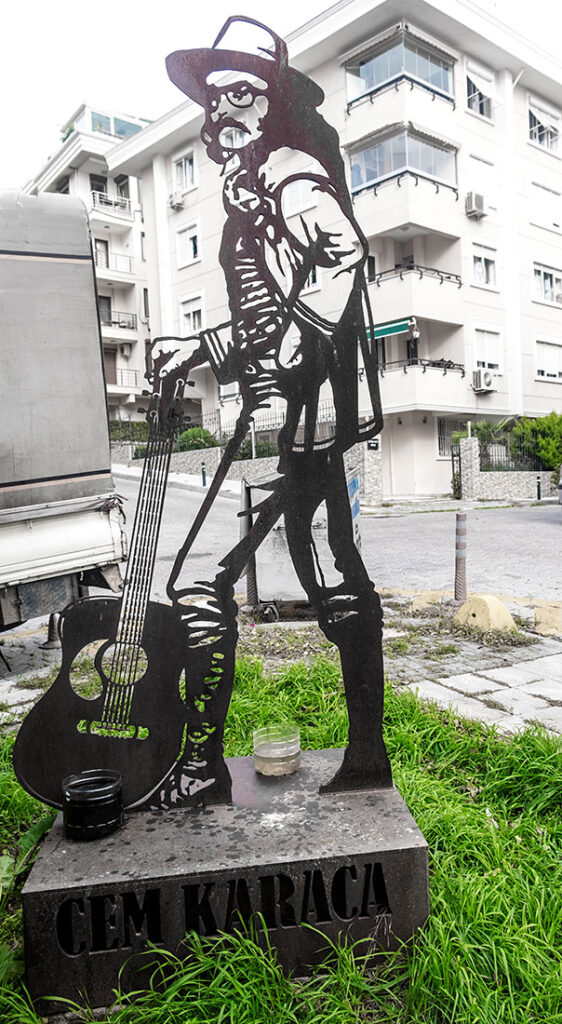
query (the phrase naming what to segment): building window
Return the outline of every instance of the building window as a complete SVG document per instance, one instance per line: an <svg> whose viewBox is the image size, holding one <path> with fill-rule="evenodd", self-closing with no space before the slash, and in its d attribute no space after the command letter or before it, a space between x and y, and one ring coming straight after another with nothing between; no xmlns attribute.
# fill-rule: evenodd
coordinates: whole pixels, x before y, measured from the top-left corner
<svg viewBox="0 0 562 1024"><path fill-rule="evenodd" d="M486 329L475 329L475 367L478 369L488 369L500 373L500 332Z"/></svg>
<svg viewBox="0 0 562 1024"><path fill-rule="evenodd" d="M118 196L125 199L130 199L129 182L129 177L125 175L121 175L117 177L116 176L115 180L117 191Z"/></svg>
<svg viewBox="0 0 562 1024"><path fill-rule="evenodd" d="M346 66L348 90L348 101L352 101L400 78L405 78L422 83L434 91L453 97L452 60L411 36L401 29L399 41L394 37L355 60L351 60Z"/></svg>
<svg viewBox="0 0 562 1024"><path fill-rule="evenodd" d="M562 382L562 342L548 342L537 339L536 346L536 352L537 376L550 381L557 381Z"/></svg>
<svg viewBox="0 0 562 1024"><path fill-rule="evenodd" d="M562 271L550 267L534 264L534 291L536 300L558 305L562 305Z"/></svg>
<svg viewBox="0 0 562 1024"><path fill-rule="evenodd" d="M222 146L227 150L234 150L242 148L244 145L247 137L246 133L240 127L232 128L223 130L220 137Z"/></svg>
<svg viewBox="0 0 562 1024"><path fill-rule="evenodd" d="M194 167L194 157L193 153L189 153L174 162L174 188L178 191L185 192L194 186L195 182Z"/></svg>
<svg viewBox="0 0 562 1024"><path fill-rule="evenodd" d="M89 175L90 184L90 188L92 192L96 192L105 195L107 194L107 177L99 175L93 174Z"/></svg>
<svg viewBox="0 0 562 1024"><path fill-rule="evenodd" d="M91 111L91 117L92 131L97 132L101 132L107 134L111 134L111 118L107 115Z"/></svg>
<svg viewBox="0 0 562 1024"><path fill-rule="evenodd" d="M149 302L149 293L147 288L143 288L143 311L145 319L148 320L150 315Z"/></svg>
<svg viewBox="0 0 562 1024"><path fill-rule="evenodd" d="M367 258L366 271L367 281L370 282L374 281L376 277L376 258L374 254L369 254Z"/></svg>
<svg viewBox="0 0 562 1024"><path fill-rule="evenodd" d="M101 239L94 239L94 254L96 267L103 269L109 268L109 244L107 240Z"/></svg>
<svg viewBox="0 0 562 1024"><path fill-rule="evenodd" d="M140 240L141 260L146 262L146 237L145 232L141 232L140 236Z"/></svg>
<svg viewBox="0 0 562 1024"><path fill-rule="evenodd" d="M98 305L100 321L101 325L111 325L112 323L111 296L106 296L98 295Z"/></svg>
<svg viewBox="0 0 562 1024"><path fill-rule="evenodd" d="M313 265L308 276L306 281L302 289L303 292L313 291L319 289L320 286L318 269L316 265Z"/></svg>
<svg viewBox="0 0 562 1024"><path fill-rule="evenodd" d="M178 267L182 267L197 260L199 255L198 229L196 225L191 225L177 232L177 257Z"/></svg>
<svg viewBox="0 0 562 1024"><path fill-rule="evenodd" d="M530 141L554 153L558 152L560 128L560 114L532 99L529 99L529 137Z"/></svg>
<svg viewBox="0 0 562 1024"><path fill-rule="evenodd" d="M69 186L69 176L64 176L58 180L55 187L55 191L59 194L64 194L68 195L70 191Z"/></svg>
<svg viewBox="0 0 562 1024"><path fill-rule="evenodd" d="M142 126L120 118L116 117L113 119L114 125L114 134L120 138L125 139L130 137L140 131Z"/></svg>
<svg viewBox="0 0 562 1024"><path fill-rule="evenodd" d="M496 250L479 244L473 244L473 282L476 286L495 288L496 284Z"/></svg>
<svg viewBox="0 0 562 1024"><path fill-rule="evenodd" d="M477 67L469 60L467 64L467 104L469 111L491 121L492 111L493 74L485 69Z"/></svg>
<svg viewBox="0 0 562 1024"><path fill-rule="evenodd" d="M437 424L438 440L438 452L439 456L450 456L451 452L452 437L453 433L461 432L466 430L467 422L466 420L447 418L438 418Z"/></svg>
<svg viewBox="0 0 562 1024"><path fill-rule="evenodd" d="M188 336L197 333L202 330L202 299L200 295L192 298L184 300L180 302L180 330L183 336Z"/></svg>
<svg viewBox="0 0 562 1024"><path fill-rule="evenodd" d="M410 130L403 130L351 155L351 177L352 191L358 191L386 178L408 170L419 173L454 186L456 185L456 169L455 150L417 134Z"/></svg>
<svg viewBox="0 0 562 1024"><path fill-rule="evenodd" d="M282 212L285 217L291 216L313 207L317 205L318 192L314 181L307 177L299 177L287 183L283 189L282 194ZM303 176L308 172L303 171Z"/></svg>

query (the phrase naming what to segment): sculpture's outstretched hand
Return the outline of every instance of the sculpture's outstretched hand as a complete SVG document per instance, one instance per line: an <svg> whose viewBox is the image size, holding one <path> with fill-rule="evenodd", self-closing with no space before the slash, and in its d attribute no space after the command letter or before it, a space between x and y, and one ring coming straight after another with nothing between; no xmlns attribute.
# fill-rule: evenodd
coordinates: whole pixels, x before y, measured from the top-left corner
<svg viewBox="0 0 562 1024"><path fill-rule="evenodd" d="M203 364L209 357L199 344L189 356L179 362L177 358L180 348L168 350L161 348L157 355L152 356L152 368L149 378L152 385L152 393L151 410L153 415L157 407L160 424L165 423L170 416L174 414L178 402L184 395L185 388L190 385L189 375L193 369ZM188 338L182 338L174 336L165 336L154 339L152 350L169 342L199 342L199 334Z"/></svg>

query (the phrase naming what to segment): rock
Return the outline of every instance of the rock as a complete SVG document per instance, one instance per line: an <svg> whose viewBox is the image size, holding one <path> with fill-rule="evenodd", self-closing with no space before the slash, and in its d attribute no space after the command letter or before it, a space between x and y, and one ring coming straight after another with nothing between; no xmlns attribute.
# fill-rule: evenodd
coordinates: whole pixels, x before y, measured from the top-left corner
<svg viewBox="0 0 562 1024"><path fill-rule="evenodd" d="M535 632L544 636L562 636L562 608L560 605L548 604L537 605L535 609Z"/></svg>

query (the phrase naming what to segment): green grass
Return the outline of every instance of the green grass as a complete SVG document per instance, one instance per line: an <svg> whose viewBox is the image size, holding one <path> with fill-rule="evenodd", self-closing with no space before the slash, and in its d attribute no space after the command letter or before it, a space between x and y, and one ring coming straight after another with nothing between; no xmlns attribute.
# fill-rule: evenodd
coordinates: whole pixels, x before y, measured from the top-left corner
<svg viewBox="0 0 562 1024"><path fill-rule="evenodd" d="M410 948L381 961L376 969L365 968L359 948L337 947L325 972L301 983L283 978L273 951L263 953L250 936L236 935L217 946L217 940L189 939L191 954L185 965L166 955L155 967L154 984L131 997L119 996L107 1024L201 1024L214 1021L235 1024L505 1024L562 1024L562 825L560 811L562 774L560 742L537 730L528 730L508 742L487 728L421 704L413 694L386 687L386 740L398 787L430 845L431 915ZM250 754L252 728L284 718L298 722L304 748L344 745L347 721L338 665L325 658L308 665L299 663L265 676L259 661L240 660L225 740L227 755ZM2 750L1 844L12 854L18 838L44 811L21 791L11 776L8 757L11 740L5 739ZM7 1024L39 1024L17 980L8 976L0 995L0 1019ZM8 925L2 924L2 942L13 947L22 942L16 904L11 905Z"/></svg>

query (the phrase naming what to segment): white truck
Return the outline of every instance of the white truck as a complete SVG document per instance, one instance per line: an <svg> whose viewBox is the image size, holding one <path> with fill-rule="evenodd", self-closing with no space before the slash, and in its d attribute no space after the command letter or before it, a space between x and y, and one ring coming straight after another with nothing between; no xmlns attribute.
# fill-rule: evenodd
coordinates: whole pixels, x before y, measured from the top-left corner
<svg viewBox="0 0 562 1024"><path fill-rule="evenodd" d="M112 481L102 350L89 224L84 204L76 198L54 194L33 196L12 192L0 193L0 629L58 610L96 585L118 591L121 584L119 564L127 554L121 506Z"/></svg>

